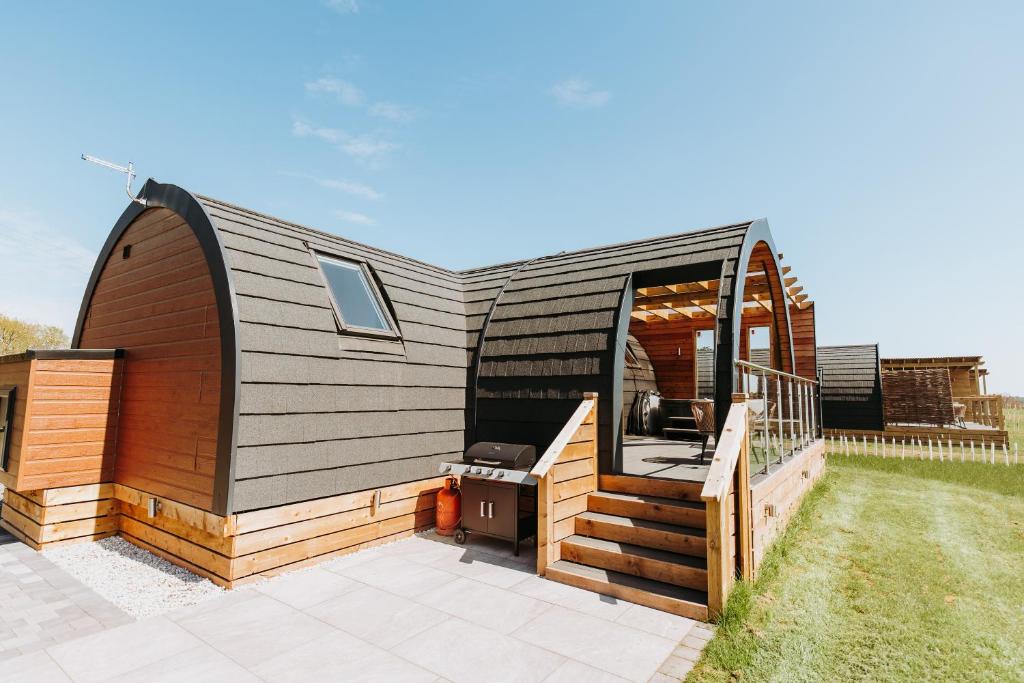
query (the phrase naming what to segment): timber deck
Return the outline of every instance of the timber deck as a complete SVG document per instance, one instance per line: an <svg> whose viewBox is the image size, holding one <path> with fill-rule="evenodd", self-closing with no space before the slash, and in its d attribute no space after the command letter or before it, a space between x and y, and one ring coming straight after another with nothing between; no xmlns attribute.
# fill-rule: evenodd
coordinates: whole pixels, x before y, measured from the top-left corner
<svg viewBox="0 0 1024 683"><path fill-rule="evenodd" d="M640 437L626 436L623 445L623 462L622 473L628 475L671 479L683 481L702 482L706 480L710 464L714 454L714 443L710 443L704 458L704 464L700 465L700 453L701 447L699 443L664 439L653 437Z"/></svg>

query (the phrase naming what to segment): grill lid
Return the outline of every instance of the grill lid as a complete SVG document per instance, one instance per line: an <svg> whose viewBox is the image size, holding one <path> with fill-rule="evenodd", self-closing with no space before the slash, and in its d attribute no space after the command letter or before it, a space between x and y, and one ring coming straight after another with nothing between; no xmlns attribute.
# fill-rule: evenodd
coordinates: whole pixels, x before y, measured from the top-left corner
<svg viewBox="0 0 1024 683"><path fill-rule="evenodd" d="M536 463L536 450L534 446L528 445L491 442L479 442L470 446L463 456L463 462L467 463L511 468L523 468L531 466Z"/></svg>

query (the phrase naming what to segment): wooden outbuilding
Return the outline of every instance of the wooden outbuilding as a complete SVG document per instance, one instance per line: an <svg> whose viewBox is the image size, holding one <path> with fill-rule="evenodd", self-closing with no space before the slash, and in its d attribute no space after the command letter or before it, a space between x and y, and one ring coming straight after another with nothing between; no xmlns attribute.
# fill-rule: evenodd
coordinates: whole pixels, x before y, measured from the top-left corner
<svg viewBox="0 0 1024 683"><path fill-rule="evenodd" d="M830 434L857 438L935 441L957 444L996 445L1000 447L1008 443L1001 396L986 395L984 362L981 356L893 358L880 358L878 344L871 345L825 346L818 348L823 424Z"/></svg>

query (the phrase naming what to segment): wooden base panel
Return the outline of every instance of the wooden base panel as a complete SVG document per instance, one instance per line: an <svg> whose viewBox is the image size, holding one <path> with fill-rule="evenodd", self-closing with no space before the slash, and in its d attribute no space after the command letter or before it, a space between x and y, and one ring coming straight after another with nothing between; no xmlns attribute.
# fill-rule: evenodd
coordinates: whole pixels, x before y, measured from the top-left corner
<svg viewBox="0 0 1024 683"><path fill-rule="evenodd" d="M38 551L59 543L92 540L118 534L135 545L202 576L223 587L231 587L409 536L434 526L436 493L443 485L443 477L225 517L162 498L122 485L107 484L25 492L6 491L0 525ZM150 516L150 500L156 498L156 515Z"/></svg>
<svg viewBox="0 0 1024 683"><path fill-rule="evenodd" d="M4 527L36 550L42 550L65 544L95 540L116 534L118 529L118 516L117 501L112 498L113 488L108 485L83 485L41 492L37 491L19 493L9 489L5 489L3 508L0 514Z"/></svg>
<svg viewBox="0 0 1024 683"><path fill-rule="evenodd" d="M820 441L807 448L794 459L775 469L769 476L752 484L751 489L752 542L755 574L770 544L783 532L805 496L825 471L825 441Z"/></svg>

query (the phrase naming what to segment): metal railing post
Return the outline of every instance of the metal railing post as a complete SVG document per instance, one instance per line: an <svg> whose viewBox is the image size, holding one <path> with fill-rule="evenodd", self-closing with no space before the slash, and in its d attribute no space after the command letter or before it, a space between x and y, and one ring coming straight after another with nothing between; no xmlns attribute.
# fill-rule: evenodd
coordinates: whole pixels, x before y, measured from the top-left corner
<svg viewBox="0 0 1024 683"><path fill-rule="evenodd" d="M801 383L797 382L797 385L799 394L797 400L797 404L799 427L800 431L799 436L799 441L801 449L804 447L804 414L803 387Z"/></svg>
<svg viewBox="0 0 1024 683"><path fill-rule="evenodd" d="M764 451L766 463L770 460L770 448L768 428L769 421L768 416L767 387L767 378L766 373L762 370L761 377L761 384L760 389L762 410L761 415L763 426L762 430L763 438L762 444Z"/></svg>
<svg viewBox="0 0 1024 683"><path fill-rule="evenodd" d="M779 445L780 461L785 453L785 445L784 440L785 436L783 422L782 384L782 377L778 377L777 380L776 394L778 419L778 431Z"/></svg>
<svg viewBox="0 0 1024 683"><path fill-rule="evenodd" d="M788 413L787 417L790 427L790 456L794 455L796 451L796 428L794 406L794 391L793 380L787 377L788 397Z"/></svg>

